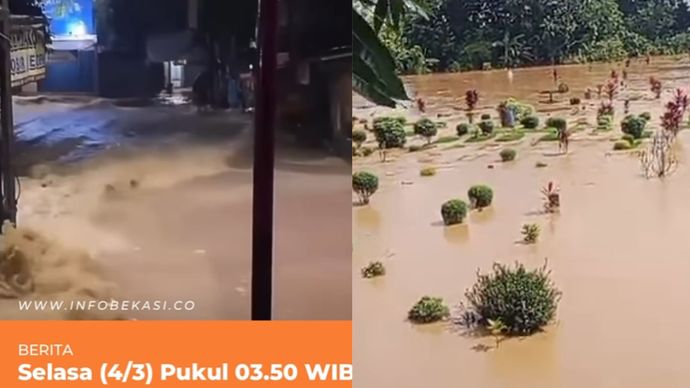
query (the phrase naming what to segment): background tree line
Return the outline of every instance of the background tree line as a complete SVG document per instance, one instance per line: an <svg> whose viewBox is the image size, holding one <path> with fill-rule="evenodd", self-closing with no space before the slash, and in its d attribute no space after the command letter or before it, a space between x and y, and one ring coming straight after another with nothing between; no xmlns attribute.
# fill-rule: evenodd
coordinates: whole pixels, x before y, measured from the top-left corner
<svg viewBox="0 0 690 388"><path fill-rule="evenodd" d="M685 0L416 0L425 13L407 12L403 14L397 28L385 22L379 30L379 38L389 50L399 73L410 74L434 71L456 71L478 69L488 62L494 67L515 67L529 65L618 60L633 56L672 54L690 51L690 10ZM364 15L372 25L377 19L372 12Z"/></svg>

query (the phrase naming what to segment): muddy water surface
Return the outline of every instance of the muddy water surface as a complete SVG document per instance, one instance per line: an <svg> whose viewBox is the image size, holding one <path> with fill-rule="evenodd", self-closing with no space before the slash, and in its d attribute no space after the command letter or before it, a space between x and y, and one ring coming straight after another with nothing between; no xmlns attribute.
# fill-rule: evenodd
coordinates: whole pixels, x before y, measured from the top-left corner
<svg viewBox="0 0 690 388"><path fill-rule="evenodd" d="M479 387L483 388L686 387L690 378L687 350L690 346L686 323L690 309L690 246L687 241L690 212L690 169L685 161L673 176L663 181L643 179L637 159L631 154L611 153L611 138L621 136L617 133L600 136L576 135L569 156L555 156L555 143L533 144L534 134L512 145L519 152L515 163L496 162L502 145L492 143L414 153L395 154L392 162L380 163L375 155L357 161L354 168L374 171L383 179L369 207L353 207L354 271L354 359L358 370L357 387ZM474 280L476 270L489 271L493 262L521 262L531 267L543 265L546 260L563 295L556 322L544 332L527 338L505 340L497 348L492 338L474 338L448 323L414 327L405 321L407 310L423 295L440 295L451 305L457 305ZM513 96L535 103L542 119L555 109L572 121L582 118L592 124L594 111L572 114L567 103L543 104L537 91L552 84L550 68L516 70L511 84L503 71L408 78L410 88L429 101L430 114L448 112L449 129L464 119L464 113L452 108L461 107L464 90L477 87L487 112L502 98ZM661 106L668 98L653 100L646 84L649 74L657 74L664 82L666 97L674 87L690 87L689 61L680 59L653 59L651 67L635 62L628 71L631 82L624 95L641 95L631 103L632 112L652 111L652 128L657 127ZM491 185L495 192L494 206L481 212L472 212L464 225L447 228L441 224L440 205L449 198L465 198L468 187L479 182ZM582 97L583 88L605 82L613 65L563 66L558 71L571 88L571 94L557 98ZM552 179L561 186L561 214L542 215L539 189ZM360 278L358 269L376 258L385 261L387 276L370 282ZM522 223L538 223L542 230L538 244L528 246L518 243ZM683 160L688 160L689 132L680 132L679 151ZM428 165L438 166L438 175L428 178L419 177L419 168ZM373 111L361 106L353 115L367 118ZM544 168L535 168L537 160L549 164Z"/></svg>

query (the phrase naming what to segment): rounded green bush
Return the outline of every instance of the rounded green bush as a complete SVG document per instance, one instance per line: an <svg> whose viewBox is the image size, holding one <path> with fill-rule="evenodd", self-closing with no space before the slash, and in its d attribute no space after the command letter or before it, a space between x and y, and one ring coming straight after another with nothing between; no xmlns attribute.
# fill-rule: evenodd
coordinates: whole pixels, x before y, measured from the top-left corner
<svg viewBox="0 0 690 388"><path fill-rule="evenodd" d="M632 147L631 143L625 140L619 140L614 143L613 149L617 151L626 150L628 150L632 148Z"/></svg>
<svg viewBox="0 0 690 388"><path fill-rule="evenodd" d="M434 122L427 118L422 118L414 124L414 133L427 139L427 142L430 142L431 138L437 134L438 132L437 126Z"/></svg>
<svg viewBox="0 0 690 388"><path fill-rule="evenodd" d="M456 126L456 132L458 136L463 136L468 134L473 128L472 124L466 123L461 123Z"/></svg>
<svg viewBox="0 0 690 388"><path fill-rule="evenodd" d="M491 115L487 113L485 113L481 115L481 120L489 120L491 119Z"/></svg>
<svg viewBox="0 0 690 388"><path fill-rule="evenodd" d="M471 187L468 191L468 197L473 207L479 209L490 206L492 202L493 198L493 190L489 187L485 185L476 185Z"/></svg>
<svg viewBox="0 0 690 388"><path fill-rule="evenodd" d="M467 206L465 202L459 199L451 199L443 204L441 210L441 214L445 225L451 225L458 224L462 223L467 214Z"/></svg>
<svg viewBox="0 0 690 388"><path fill-rule="evenodd" d="M363 147L362 146L361 151L362 156L370 156L374 151L375 150L369 147Z"/></svg>
<svg viewBox="0 0 690 388"><path fill-rule="evenodd" d="M512 161L516 158L517 151L511 148L507 148L502 150L499 152L501 159L503 162Z"/></svg>
<svg viewBox="0 0 690 388"><path fill-rule="evenodd" d="M478 125L478 126L483 134L487 135L493 133L494 127L494 122L490 120L482 120Z"/></svg>
<svg viewBox="0 0 690 388"><path fill-rule="evenodd" d="M558 117L551 117L547 119L546 124L547 127L551 127L555 128L559 131L564 131L567 127L567 123L566 119Z"/></svg>
<svg viewBox="0 0 690 388"><path fill-rule="evenodd" d="M357 193L361 203L368 204L370 198L377 190L379 185L379 181L378 177L374 174L369 172L364 171L360 171L353 174L352 179L352 189Z"/></svg>
<svg viewBox="0 0 690 388"><path fill-rule="evenodd" d="M404 118L383 117L374 119L373 127L374 134L380 148L401 148L405 145L406 137L404 126L406 122Z"/></svg>
<svg viewBox="0 0 690 388"><path fill-rule="evenodd" d="M647 121L650 121L651 119L651 114L648 112L643 112L643 113L639 115L641 117Z"/></svg>
<svg viewBox="0 0 690 388"><path fill-rule="evenodd" d="M556 313L561 294L550 278L550 273L545 266L534 270L529 270L519 263L512 267L496 263L493 267L493 272L488 274L479 274L476 283L465 294L468 304L468 312L477 317L480 324L487 326L494 322L499 322L507 335L528 335L536 332L552 321Z"/></svg>
<svg viewBox="0 0 690 388"><path fill-rule="evenodd" d="M527 129L534 129L538 128L540 121L538 117L534 115L530 115L525 117L521 120L521 124Z"/></svg>
<svg viewBox="0 0 690 388"><path fill-rule="evenodd" d="M444 303L442 298L425 296L416 303L408 313L408 320L413 323L422 324L437 322L446 319L450 316L450 310Z"/></svg>
<svg viewBox="0 0 690 388"><path fill-rule="evenodd" d="M352 140L357 146L358 147L367 140L367 135L366 131L362 130L356 130L352 132Z"/></svg>
<svg viewBox="0 0 690 388"><path fill-rule="evenodd" d="M641 138L645 128L647 120L639 116L627 115L621 122L621 129L623 133L628 134L632 136L636 139Z"/></svg>

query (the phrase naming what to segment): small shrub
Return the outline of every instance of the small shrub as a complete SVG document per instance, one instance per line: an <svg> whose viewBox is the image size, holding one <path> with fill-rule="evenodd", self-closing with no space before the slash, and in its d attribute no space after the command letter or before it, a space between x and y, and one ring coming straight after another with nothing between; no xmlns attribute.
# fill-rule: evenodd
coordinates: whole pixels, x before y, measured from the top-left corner
<svg viewBox="0 0 690 388"><path fill-rule="evenodd" d="M368 265L361 269L361 273L363 278L372 278L381 276L385 275L385 268L382 262L378 261L375 261L368 264Z"/></svg>
<svg viewBox="0 0 690 388"><path fill-rule="evenodd" d="M632 145L634 145L636 141L636 140L632 135L628 134L624 134L621 139L628 142Z"/></svg>
<svg viewBox="0 0 690 388"><path fill-rule="evenodd" d="M374 120L374 134L376 139L379 144L379 148L401 148L405 145L406 139L406 135L404 127L406 121L404 118L382 117Z"/></svg>
<svg viewBox="0 0 690 388"><path fill-rule="evenodd" d="M643 113L639 115L639 116L647 121L650 121L651 119L651 114L648 112L643 112Z"/></svg>
<svg viewBox="0 0 690 388"><path fill-rule="evenodd" d="M433 138L438 132L437 126L434 122L427 118L422 118L414 124L414 134L424 137L427 141L427 145L431 142L431 138Z"/></svg>
<svg viewBox="0 0 690 388"><path fill-rule="evenodd" d="M631 143L625 140L619 140L614 143L613 149L617 151L626 150L628 150L632 148L632 147Z"/></svg>
<svg viewBox="0 0 690 388"><path fill-rule="evenodd" d="M367 138L367 134L366 131L362 130L356 130L352 132L352 141L356 144L358 148L365 142Z"/></svg>
<svg viewBox="0 0 690 388"><path fill-rule="evenodd" d="M610 102L602 102L600 106L597 111L597 117L598 119L604 116L609 116L613 117L615 113L615 109L612 103Z"/></svg>
<svg viewBox="0 0 690 388"><path fill-rule="evenodd" d="M441 213L443 221L445 225L451 225L458 224L462 223L467 214L467 206L465 202L459 199L451 199L443 204L441 209Z"/></svg>
<svg viewBox="0 0 690 388"><path fill-rule="evenodd" d="M461 123L456 126L456 132L458 136L463 136L469 133L474 129L472 125L468 123Z"/></svg>
<svg viewBox="0 0 690 388"><path fill-rule="evenodd" d="M481 118L481 120L489 120L491 119L491 115L487 113L485 113L480 116Z"/></svg>
<svg viewBox="0 0 690 388"><path fill-rule="evenodd" d="M581 103L581 99L576 97L572 98L570 98L570 105L579 105Z"/></svg>
<svg viewBox="0 0 690 388"><path fill-rule="evenodd" d="M362 147L360 151L363 157L364 156L370 156L374 151L374 149L367 147Z"/></svg>
<svg viewBox="0 0 690 388"><path fill-rule="evenodd" d="M377 190L379 185L379 181L378 177L374 174L369 172L364 171L360 171L353 174L352 179L352 188L357 194L362 204L368 204L370 198Z"/></svg>
<svg viewBox="0 0 690 388"><path fill-rule="evenodd" d="M528 244L532 244L536 242L539 236L540 232L539 225L535 224L523 224L521 232L523 236L523 242Z"/></svg>
<svg viewBox="0 0 690 388"><path fill-rule="evenodd" d="M538 128L539 124L539 118L534 115L530 115L525 117L521 120L521 124L527 129L534 129Z"/></svg>
<svg viewBox="0 0 690 388"><path fill-rule="evenodd" d="M641 138L645 128L647 121L643 118L639 116L627 115L621 122L621 129L623 133L628 134L632 136L636 139Z"/></svg>
<svg viewBox="0 0 690 388"><path fill-rule="evenodd" d="M502 161L504 162L513 161L515 158L517 153L514 149L508 148L507 148L500 151L500 156Z"/></svg>
<svg viewBox="0 0 690 388"><path fill-rule="evenodd" d="M420 175L424 177L434 176L436 173L436 168L431 166L429 167L425 167L420 170Z"/></svg>
<svg viewBox="0 0 690 388"><path fill-rule="evenodd" d="M602 115L604 116L600 116L597 120L597 131L609 131L613 129L613 120L612 116L606 115Z"/></svg>
<svg viewBox="0 0 690 388"><path fill-rule="evenodd" d="M479 209L490 206L492 202L493 198L493 190L489 187L485 185L476 185L471 187L468 191L468 197L473 208L477 208Z"/></svg>
<svg viewBox="0 0 690 388"><path fill-rule="evenodd" d="M493 133L494 129L494 122L490 120L482 120L478 125L478 126L483 134L489 134Z"/></svg>
<svg viewBox="0 0 690 388"><path fill-rule="evenodd" d="M547 127L551 127L555 128L559 131L564 131L567 127L567 122L564 118L556 117L551 117L547 119L546 124Z"/></svg>
<svg viewBox="0 0 690 388"><path fill-rule="evenodd" d="M507 335L527 335L535 333L552 321L555 316L561 293L554 285L546 266L533 270L526 269L523 264L518 263L513 267L496 263L493 267L493 272L488 274L478 273L476 283L465 294L468 303L467 312L474 317L478 317L478 322L486 327L490 321L501 322Z"/></svg>
<svg viewBox="0 0 690 388"><path fill-rule="evenodd" d="M568 93L569 91L569 87L567 83L566 83L563 82L558 85L558 92L561 93Z"/></svg>
<svg viewBox="0 0 690 388"><path fill-rule="evenodd" d="M416 303L408 313L408 320L413 323L422 324L437 322L446 319L450 316L449 308L445 305L442 298L424 296Z"/></svg>

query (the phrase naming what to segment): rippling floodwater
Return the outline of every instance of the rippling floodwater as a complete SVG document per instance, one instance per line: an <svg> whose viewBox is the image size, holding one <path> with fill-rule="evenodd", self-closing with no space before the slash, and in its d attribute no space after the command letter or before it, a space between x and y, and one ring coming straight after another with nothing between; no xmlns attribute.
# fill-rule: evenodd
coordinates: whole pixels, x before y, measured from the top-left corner
<svg viewBox="0 0 690 388"><path fill-rule="evenodd" d="M357 161L352 169L375 171L381 178L381 186L368 207L353 207L353 284L354 353L358 387L480 387L484 388L685 387L690 379L687 357L690 339L685 333L690 310L690 246L686 243L690 222L690 169L686 161L690 133L682 131L679 137L680 166L675 175L662 181L642 178L638 160L630 154L611 152L611 140L621 136L617 125L614 133L595 136L588 129L575 135L568 156L556 156L556 143L534 143L537 133L510 145L519 151L515 162L503 164L496 160L503 145L492 142L449 149L444 146L418 153L393 153L393 161L381 164L375 155ZM544 332L527 338L509 339L495 348L493 338L469 338L448 323L414 327L405 321L407 310L423 295L438 295L455 306L474 282L476 270L489 271L493 262L522 262L531 267L543 265L545 258L563 295L556 322ZM511 83L505 71L408 77L408 88L427 101L428 115L449 125L440 135L450 135L458 122L464 121L464 91L475 87L480 93L480 113L496 114L493 107L502 99L512 96L535 104L542 120L553 113L592 125L598 100L588 101L586 110L575 112L568 102L568 97L582 97L584 89L605 82L612 68L622 71L622 64L560 66L557 71L572 91L553 104L546 103L539 91L553 86L550 67L515 70ZM658 128L661 108L676 87L690 88L690 60L678 57L635 62L627 69L629 82L616 102L618 119L622 118L623 99L630 98L631 113L652 112L651 128ZM481 212L472 212L464 225L446 228L440 223L440 205L449 198L466 198L467 188L476 183L488 183L495 191L494 207ZM561 186L562 211L556 215L538 214L542 204L539 189L553 179ZM360 278L359 269L373 259L382 259L387 267L387 276L370 282ZM518 244L522 223L538 223L542 230L539 243L529 246ZM653 99L647 83L651 74L662 80L664 89L661 101ZM370 119L372 114L389 114L386 110L370 108L360 101L353 115ZM437 165L437 176L426 178L418 176L421 166ZM417 118L416 107L396 112ZM534 168L537 161L548 163L546 168Z"/></svg>

